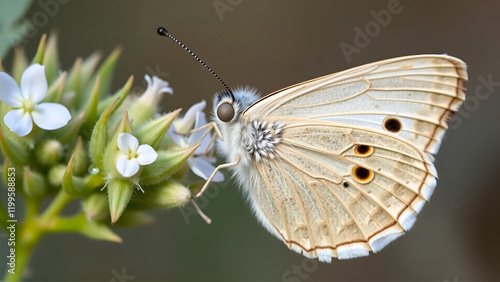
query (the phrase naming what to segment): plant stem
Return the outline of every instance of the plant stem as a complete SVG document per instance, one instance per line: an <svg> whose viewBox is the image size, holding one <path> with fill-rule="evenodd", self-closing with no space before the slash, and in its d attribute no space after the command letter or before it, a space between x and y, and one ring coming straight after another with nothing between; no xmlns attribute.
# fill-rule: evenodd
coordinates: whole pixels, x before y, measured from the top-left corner
<svg viewBox="0 0 500 282"><path fill-rule="evenodd" d="M20 230L16 237L15 254L15 272L14 274L7 272L10 268L8 265L5 277L5 281L21 281L26 266L27 266L32 254L34 248L42 236L46 233L53 231L60 212L72 199L65 191L61 189L46 210L39 216L37 216L38 205L38 201L27 201L27 215L24 221L20 226Z"/></svg>

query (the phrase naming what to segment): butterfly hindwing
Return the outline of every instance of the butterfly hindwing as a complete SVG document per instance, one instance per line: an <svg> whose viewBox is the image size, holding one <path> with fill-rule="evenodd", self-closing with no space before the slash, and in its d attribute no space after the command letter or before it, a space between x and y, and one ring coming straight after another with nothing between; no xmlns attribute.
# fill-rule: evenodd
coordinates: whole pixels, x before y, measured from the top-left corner
<svg viewBox="0 0 500 282"><path fill-rule="evenodd" d="M267 224L275 228L278 235L289 247L309 257L317 257L326 262L333 257L346 258L368 255L369 251L377 251L411 227L417 214L434 187L436 174L433 164L424 153L406 140L386 133L359 127L334 124L330 122L302 120L296 120L284 126L282 142L276 147L277 157L273 159L265 159L256 163L260 176L257 190L253 196L256 205L260 207L267 220ZM366 169L372 175L368 181L359 180L354 171L356 167ZM367 154L359 154L359 146L367 146Z"/></svg>

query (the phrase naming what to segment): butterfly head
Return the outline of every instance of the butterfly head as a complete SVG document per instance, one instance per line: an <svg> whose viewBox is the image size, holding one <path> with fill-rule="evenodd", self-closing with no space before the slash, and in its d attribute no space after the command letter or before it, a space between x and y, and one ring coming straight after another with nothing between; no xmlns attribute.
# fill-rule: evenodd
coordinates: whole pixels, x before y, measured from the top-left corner
<svg viewBox="0 0 500 282"><path fill-rule="evenodd" d="M215 118L218 123L229 123L240 120L242 113L252 104L259 98L256 90L252 88L247 86L248 87L239 87L233 90L234 97L227 91L220 92L215 95L214 100L214 106L213 110Z"/></svg>

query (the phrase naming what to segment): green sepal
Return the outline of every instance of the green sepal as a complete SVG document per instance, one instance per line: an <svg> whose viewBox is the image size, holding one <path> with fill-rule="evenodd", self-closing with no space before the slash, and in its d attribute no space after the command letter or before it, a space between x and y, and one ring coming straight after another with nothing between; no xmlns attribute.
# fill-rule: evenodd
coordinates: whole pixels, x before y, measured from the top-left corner
<svg viewBox="0 0 500 282"><path fill-rule="evenodd" d="M90 130L92 126L94 126L95 123L97 118L97 109L99 97L99 88L100 80L98 76L95 82L94 87L91 93L90 98L87 103L87 104L84 109L85 115L84 120L83 127Z"/></svg>
<svg viewBox="0 0 500 282"><path fill-rule="evenodd" d="M131 76L129 78L123 87L110 97L106 98L99 102L97 112L97 114L101 114L106 108L114 102L118 100L117 107L119 107L128 95L132 86L134 78L135 77Z"/></svg>
<svg viewBox="0 0 500 282"><path fill-rule="evenodd" d="M21 78L24 71L29 65L29 63L27 57L26 58L24 47L19 46L14 49L14 55L12 71L12 76L18 84L19 86Z"/></svg>
<svg viewBox="0 0 500 282"><path fill-rule="evenodd" d="M82 60L81 58L77 58L68 74L67 83L66 83L64 91L69 92L73 92L74 96L80 95L81 91L80 88L80 84L82 83L80 78L81 74L81 70Z"/></svg>
<svg viewBox="0 0 500 282"><path fill-rule="evenodd" d="M107 185L109 206L111 219L111 223L114 224L120 217L125 209L131 198L133 193L134 188L132 187L132 183L128 181L119 179L114 179L109 181Z"/></svg>
<svg viewBox="0 0 500 282"><path fill-rule="evenodd" d="M89 82L92 76L95 72L99 62L100 61L102 56L101 53L96 51L86 58L81 62L80 70L79 74L80 84L79 92L84 92L86 89L87 85L89 85Z"/></svg>
<svg viewBox="0 0 500 282"><path fill-rule="evenodd" d="M18 142L11 142L4 134L2 126L0 126L0 146L4 156L8 158L14 165L21 166L29 162L27 148L24 147L22 143Z"/></svg>
<svg viewBox="0 0 500 282"><path fill-rule="evenodd" d="M24 194L28 197L39 198L43 196L47 190L47 187L45 179L42 175L36 172L29 169L26 165L23 169L23 186L22 186Z"/></svg>
<svg viewBox="0 0 500 282"><path fill-rule="evenodd" d="M45 34L43 34L41 38L38 46L37 51L34 58L33 59L32 64L43 64L45 49L47 35Z"/></svg>
<svg viewBox="0 0 500 282"><path fill-rule="evenodd" d="M80 130L84 121L85 116L85 112L81 112L77 117L72 117L68 124L61 128L55 130L49 133L50 134L55 138L59 140L64 144L68 144L69 143L76 137Z"/></svg>
<svg viewBox="0 0 500 282"><path fill-rule="evenodd" d="M115 48L112 52L101 65L98 70L90 81L90 84L86 85L94 85L94 84L98 77L100 77L100 81L99 92L102 95L109 93L109 87L110 89L112 75L117 61L121 52L121 48ZM76 103L87 102L82 100L84 97L82 95L77 97ZM89 93L92 91L92 87L88 87L83 93Z"/></svg>
<svg viewBox="0 0 500 282"><path fill-rule="evenodd" d="M181 111L183 109L179 109L175 111L155 119L144 123L135 130L134 131L134 136L137 136L141 144L148 144L156 150L158 149L161 142L166 133L170 126L173 121Z"/></svg>
<svg viewBox="0 0 500 282"><path fill-rule="evenodd" d="M62 144L58 141L54 139L46 140L41 144L35 148L35 156L37 161L41 164L45 166L50 166L56 163L60 159L63 152L63 148Z"/></svg>
<svg viewBox="0 0 500 282"><path fill-rule="evenodd" d="M86 177L82 177L74 176L73 173L74 156L72 156L67 166L62 179L62 186L66 193L74 197L80 196L88 194L98 187L102 187L104 183L102 175L98 174L92 175L94 174L87 175Z"/></svg>
<svg viewBox="0 0 500 282"><path fill-rule="evenodd" d="M48 38L43 59L43 64L45 67L45 72L47 80L49 85L57 78L59 70L59 66L58 53L57 42L58 38L57 33L53 32Z"/></svg>
<svg viewBox="0 0 500 282"><path fill-rule="evenodd" d="M65 217L61 218L57 218L54 223L53 232L74 232L82 234L92 239L108 241L121 243L122 239L116 234L107 226L101 223L94 221L89 221L86 219L84 214L79 214L70 218Z"/></svg>
<svg viewBox="0 0 500 282"><path fill-rule="evenodd" d="M65 71L59 76L55 82L51 84L44 99L45 102L61 103L62 101L64 91L64 87L66 80L67 76L67 72Z"/></svg>
<svg viewBox="0 0 500 282"><path fill-rule="evenodd" d="M67 194L74 197L80 196L84 194L85 188L85 183L83 179L82 178L73 176L73 168L74 156L72 156L67 166L63 176L62 183L62 187Z"/></svg>
<svg viewBox="0 0 500 282"><path fill-rule="evenodd" d="M81 176L87 173L89 164L88 159L86 154L85 145L81 136L78 136L76 143L73 150L72 154L74 157L74 163L73 174L77 176Z"/></svg>
<svg viewBox="0 0 500 282"><path fill-rule="evenodd" d="M103 158L103 167L104 171L108 174L108 176L121 178L122 176L116 170L116 155L119 151L118 144L118 136L125 132L131 134L131 130L128 116L127 112L125 112L122 119L114 133L112 137L109 141L105 150Z"/></svg>
<svg viewBox="0 0 500 282"><path fill-rule="evenodd" d="M201 144L196 145L185 149L175 150L169 150L157 151L158 157L152 164L141 167L142 168L141 177L143 177L140 182L141 184L145 185L156 184L162 182L166 180L184 163L195 151Z"/></svg>
<svg viewBox="0 0 500 282"><path fill-rule="evenodd" d="M118 101L117 98L114 103L113 103L102 113L95 126L90 139L90 148L89 146L90 156L92 161L98 168L102 168L102 161L103 155L108 144L108 129L107 124L110 116Z"/></svg>

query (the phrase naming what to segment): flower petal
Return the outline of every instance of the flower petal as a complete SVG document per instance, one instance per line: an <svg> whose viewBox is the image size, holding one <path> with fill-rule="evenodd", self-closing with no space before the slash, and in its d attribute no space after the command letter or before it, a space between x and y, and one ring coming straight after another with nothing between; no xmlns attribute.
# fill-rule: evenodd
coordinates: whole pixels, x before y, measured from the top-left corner
<svg viewBox="0 0 500 282"><path fill-rule="evenodd" d="M182 147L185 146L185 137L179 134L175 133L177 131L175 126L176 125L172 124L171 125L167 131L167 134L174 143Z"/></svg>
<svg viewBox="0 0 500 282"><path fill-rule="evenodd" d="M130 177L136 174L139 170L139 163L136 158L128 159L130 158L126 155L122 155L117 159L116 164L116 168L119 173L123 176L126 177Z"/></svg>
<svg viewBox="0 0 500 282"><path fill-rule="evenodd" d="M23 73L21 80L21 91L23 96L26 100L31 99L34 103L38 103L43 100L47 92L47 82L45 74L45 66L38 64L33 64L26 69Z"/></svg>
<svg viewBox="0 0 500 282"><path fill-rule="evenodd" d="M209 128L195 132L189 136L187 140L188 144L194 144L200 142L201 142L201 145L196 149L195 153L199 154L205 151L206 147L207 148L209 144L210 146L207 150L207 151L211 149L212 145L210 143L212 136L210 132L201 140L200 139L202 136ZM195 129L199 128L207 124L206 116L204 112L198 112L196 116L196 122L194 128Z"/></svg>
<svg viewBox="0 0 500 282"><path fill-rule="evenodd" d="M187 160L188 164L193 172L197 175L201 177L206 180L208 179L215 169L215 167L208 162L201 158L196 158L192 157ZM212 182L219 182L224 181L224 175L219 172L218 171L212 180Z"/></svg>
<svg viewBox="0 0 500 282"><path fill-rule="evenodd" d="M15 80L7 74L3 72L0 72L0 100L9 106L13 108L17 108L22 107L24 101L24 97L22 96L21 91Z"/></svg>
<svg viewBox="0 0 500 282"><path fill-rule="evenodd" d="M15 132L18 136L22 137L28 134L32 131L33 126L33 122L31 117L29 113L25 113L23 109L15 109L8 112L4 117L4 123L8 126L11 131Z"/></svg>
<svg viewBox="0 0 500 282"><path fill-rule="evenodd" d="M47 130L52 130L60 128L66 125L71 118L71 115L67 108L62 105L55 103L41 103L35 107L31 114L36 125L41 128Z"/></svg>
<svg viewBox="0 0 500 282"><path fill-rule="evenodd" d="M197 103L190 107L182 119L174 121L174 125L175 124L178 131L178 132L183 133L187 133L192 129L195 122L197 113L203 111L206 106L206 102L207 101L203 100L201 102Z"/></svg>
<svg viewBox="0 0 500 282"><path fill-rule="evenodd" d="M140 165L147 165L152 163L157 159L158 155L154 149L149 145L145 144L138 146L137 153L138 156L137 159Z"/></svg>
<svg viewBox="0 0 500 282"><path fill-rule="evenodd" d="M130 151L136 152L139 145L138 139L134 136L128 133L124 132L119 135L118 140L118 147L122 153L127 154L129 154L129 150Z"/></svg>

